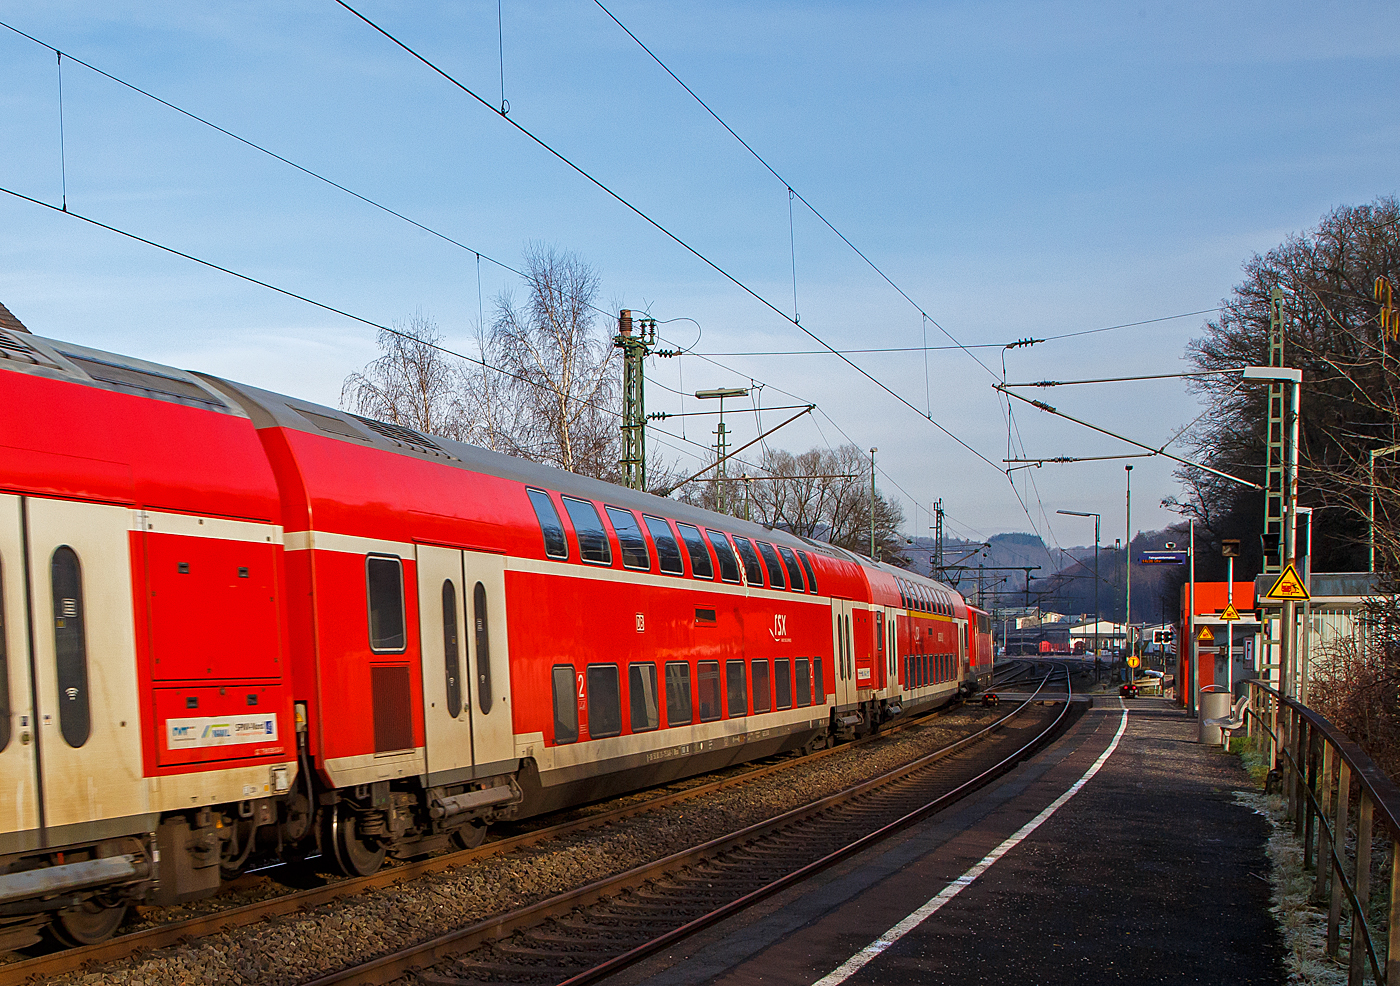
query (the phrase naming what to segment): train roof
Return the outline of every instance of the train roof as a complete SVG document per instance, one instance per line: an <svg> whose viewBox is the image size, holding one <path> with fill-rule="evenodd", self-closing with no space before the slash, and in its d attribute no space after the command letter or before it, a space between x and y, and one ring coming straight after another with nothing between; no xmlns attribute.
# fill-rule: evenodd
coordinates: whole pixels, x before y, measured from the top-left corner
<svg viewBox="0 0 1400 986"><path fill-rule="evenodd" d="M440 465L495 476L527 485L674 519L819 554L837 562L860 562L860 557L823 542L811 540L727 514L720 514L676 500L636 490L435 435L427 435L410 428L214 377L200 374L209 383L246 408L257 428L277 427L299 431L363 447L372 447Z"/></svg>
<svg viewBox="0 0 1400 986"><path fill-rule="evenodd" d="M80 345L0 328L0 367L37 376L243 417L247 417L244 411L194 373L132 357L109 353Z"/></svg>
<svg viewBox="0 0 1400 986"><path fill-rule="evenodd" d="M824 542L662 497L434 435L214 376L0 327L0 366L12 370L250 419L256 428L279 427L303 432L365 448L372 448L599 501L809 551L859 568L957 592L947 585Z"/></svg>

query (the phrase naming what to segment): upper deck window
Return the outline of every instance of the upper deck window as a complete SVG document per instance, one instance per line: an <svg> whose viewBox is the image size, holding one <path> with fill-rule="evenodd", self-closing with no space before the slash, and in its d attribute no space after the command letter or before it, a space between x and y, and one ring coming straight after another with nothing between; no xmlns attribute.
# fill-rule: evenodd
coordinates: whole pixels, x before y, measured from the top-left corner
<svg viewBox="0 0 1400 986"><path fill-rule="evenodd" d="M735 555L724 533L710 529L707 534L718 561L721 579L726 582L736 583L740 582L739 566Z"/></svg>
<svg viewBox="0 0 1400 986"><path fill-rule="evenodd" d="M685 544L691 563L692 576L700 579L713 580L714 576L713 566L705 542L697 527L677 522L677 528Z"/></svg>
<svg viewBox="0 0 1400 986"><path fill-rule="evenodd" d="M631 569L650 570L651 564L649 551L644 537L634 515L631 511L607 505L606 511L619 541L624 566Z"/></svg>
<svg viewBox="0 0 1400 986"><path fill-rule="evenodd" d="M595 506L591 502L563 496L563 502L573 524L579 545L582 560L595 564L610 565L612 560L610 546L600 518Z"/></svg>
<svg viewBox="0 0 1400 986"><path fill-rule="evenodd" d="M763 559L768 573L770 587L777 589L782 589L786 587L786 583L783 573L781 563L776 552L771 545L761 541L756 544Z"/></svg>
<svg viewBox="0 0 1400 986"><path fill-rule="evenodd" d="M800 592L804 590L804 582L801 568L792 550L786 547L778 547L788 574L792 590Z"/></svg>
<svg viewBox="0 0 1400 986"><path fill-rule="evenodd" d="M563 527L556 509L548 494L537 489L527 489L527 494L541 526L547 558L568 559L568 546Z"/></svg>
<svg viewBox="0 0 1400 986"><path fill-rule="evenodd" d="M798 550L797 555L807 576L808 588L812 593L818 592L817 583L813 568L806 553Z"/></svg>
<svg viewBox="0 0 1400 986"><path fill-rule="evenodd" d="M643 519L655 545L658 553L659 570L665 574L682 575L684 570L680 549L668 523L665 519L644 515Z"/></svg>
<svg viewBox="0 0 1400 986"><path fill-rule="evenodd" d="M746 538L735 536L734 541L744 565L745 577L750 585L760 587L764 584L761 564L752 543Z"/></svg>

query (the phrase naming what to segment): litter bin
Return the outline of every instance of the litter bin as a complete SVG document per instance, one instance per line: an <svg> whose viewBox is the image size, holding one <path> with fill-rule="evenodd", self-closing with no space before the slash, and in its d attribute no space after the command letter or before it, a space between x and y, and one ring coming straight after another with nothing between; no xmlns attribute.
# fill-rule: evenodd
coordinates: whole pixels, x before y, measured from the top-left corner
<svg viewBox="0 0 1400 986"><path fill-rule="evenodd" d="M1221 685L1211 685L1200 688L1198 709L1200 717L1198 743L1220 746L1223 740L1222 731L1219 726L1207 724L1209 719L1229 718L1232 710L1232 696L1229 689Z"/></svg>

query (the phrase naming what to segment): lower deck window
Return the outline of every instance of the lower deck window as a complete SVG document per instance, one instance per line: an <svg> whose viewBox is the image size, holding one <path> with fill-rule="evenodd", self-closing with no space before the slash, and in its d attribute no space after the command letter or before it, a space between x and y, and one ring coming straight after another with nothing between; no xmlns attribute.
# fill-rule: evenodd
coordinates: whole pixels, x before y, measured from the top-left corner
<svg viewBox="0 0 1400 986"><path fill-rule="evenodd" d="M821 705L825 705L825 697L823 677L823 661L819 656L813 659L813 682L814 704Z"/></svg>
<svg viewBox="0 0 1400 986"><path fill-rule="evenodd" d="M769 712L772 707L772 694L768 661L753 661L751 667L753 704L754 713Z"/></svg>
<svg viewBox="0 0 1400 986"><path fill-rule="evenodd" d="M654 663L629 665L629 699L631 719L631 729L634 733L656 729L659 725L659 715L656 667Z"/></svg>
<svg viewBox="0 0 1400 986"><path fill-rule="evenodd" d="M689 724L692 718L689 665L682 662L671 662L665 666L667 706L667 726L675 726Z"/></svg>
<svg viewBox="0 0 1400 986"><path fill-rule="evenodd" d="M555 743L569 743L576 742L578 738L577 702L575 696L575 673L573 665L555 665L552 670L554 730Z"/></svg>
<svg viewBox="0 0 1400 986"><path fill-rule="evenodd" d="M811 705L810 661L806 658L797 658L794 663L796 690L796 705L801 706L807 706Z"/></svg>
<svg viewBox="0 0 1400 986"><path fill-rule="evenodd" d="M586 694L590 737L599 738L618 735L621 731L621 715L618 670L616 665L589 665L586 672L587 682Z"/></svg>
<svg viewBox="0 0 1400 986"><path fill-rule="evenodd" d="M747 683L744 661L740 660L731 660L726 663L726 684L728 715L732 718L748 715L748 706Z"/></svg>
<svg viewBox="0 0 1400 986"><path fill-rule="evenodd" d="M720 674L718 662L702 661L697 664L697 682L699 714L700 721L712 721L722 717Z"/></svg>
<svg viewBox="0 0 1400 986"><path fill-rule="evenodd" d="M381 556L369 555L366 559L368 622L371 650L376 653L405 651L405 622L401 562L397 556Z"/></svg>
<svg viewBox="0 0 1400 986"><path fill-rule="evenodd" d="M775 696L777 709L786 709L792 707L792 684L790 668L790 662L785 659L774 661Z"/></svg>

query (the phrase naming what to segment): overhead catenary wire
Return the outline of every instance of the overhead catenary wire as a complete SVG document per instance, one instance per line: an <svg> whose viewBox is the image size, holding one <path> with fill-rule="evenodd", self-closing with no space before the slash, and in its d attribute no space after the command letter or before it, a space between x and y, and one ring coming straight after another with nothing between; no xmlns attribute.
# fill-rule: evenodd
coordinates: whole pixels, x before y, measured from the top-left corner
<svg viewBox="0 0 1400 986"><path fill-rule="evenodd" d="M523 272L447 234L332 179L277 152L119 77L83 59L68 53L68 59L113 82L306 175L454 246L472 253L505 270L523 277ZM59 55L59 50L46 42L4 21L0 21L1 27ZM612 314L599 309L594 309L603 314Z"/></svg>
<svg viewBox="0 0 1400 986"><path fill-rule="evenodd" d="M1020 383L1002 383L1001 388L1045 388L1065 386L1143 381L1199 377L1241 372L1244 367L1232 367L1232 368L1176 373L1059 381L1048 380Z"/></svg>
<svg viewBox="0 0 1400 986"><path fill-rule="evenodd" d="M459 352L449 347L429 342L411 334L366 318L291 290L224 266L73 211L67 210L0 185L0 193L61 214L244 281L331 313L396 336L540 389L554 391L546 385L520 374ZM565 395L568 401L621 418L620 411L580 397ZM690 442L706 452L709 447Z"/></svg>
<svg viewBox="0 0 1400 986"><path fill-rule="evenodd" d="M1036 407L1046 412L1066 419L1089 429L1188 466L1199 469L1255 489L1263 489L1262 485L1241 478L1206 465L1177 456L1162 449L1155 448L1067 414L1043 402L1027 398L1008 390L1003 390L1007 395Z"/></svg>
<svg viewBox="0 0 1400 986"><path fill-rule="evenodd" d="M479 323L484 326L484 303L479 265L483 259L502 269L521 277L525 276L522 271L422 222L400 212L291 159L119 77L81 58L69 55L70 59L98 75L277 161L454 246L472 253L477 267ZM189 255L119 229L73 214L79 218L150 245L284 294L374 327L399 334L395 330L324 305L313 300ZM1 20L0 26L33 43L55 53L57 60L63 57L57 48ZM507 371L443 347L432 347L440 349L445 353L502 373ZM710 447L689 440L684 434L676 436L657 428L652 429L708 452ZM612 312L590 305L591 310L610 318ZM64 196L58 211L66 212L66 182ZM695 322L685 315L661 322L685 320ZM19 196L37 204L48 205L42 201ZM62 121L60 117L60 135L62 140ZM681 393L682 405L686 395Z"/></svg>
<svg viewBox="0 0 1400 986"><path fill-rule="evenodd" d="M640 47L718 123L746 149L765 169L784 185L790 196L800 200L808 210L866 263L873 271L970 358L995 378L995 373L936 320L879 266L818 210L762 157L756 150L735 131L689 86L682 80L633 32L598 0L594 3Z"/></svg>
<svg viewBox="0 0 1400 986"><path fill-rule="evenodd" d="M580 176L763 306L801 331L879 388L929 422L958 444L993 468L1001 472L1001 467L932 417L926 414L888 385L831 346L823 339L788 315L761 294L687 242L608 185L514 119L500 116L506 123ZM452 85L485 107L491 107L478 93L343 0L333 1L383 37ZM930 318L931 322L956 343L955 339Z"/></svg>
<svg viewBox="0 0 1400 986"><path fill-rule="evenodd" d="M200 124L216 131L250 148L268 156L304 174L339 190L374 208L384 212L421 230L443 241L473 253L478 264L478 274L481 259L485 259L496 266L519 276L524 276L522 272L510 264L478 251L454 237L440 231L425 223L414 219L370 197L360 193L328 177L302 165L254 141L242 136L203 117L156 95L145 89L115 75L83 59L70 54L68 57L97 74ZM54 52L61 70L61 61L63 54L59 49L8 23L0 22L0 26L31 42ZM1113 329L1183 317L1198 312L1175 316L1169 316L1159 319L1146 320L1142 322L1130 323L1120 326L1112 326L1055 336L1050 338L1064 338L1096 332L1108 331ZM926 411L921 413L943 431L991 465L991 461L963 442L937 422L932 420L931 415ZM910 404L852 362L853 367L906 404ZM956 346L948 347L928 347L941 349L974 348L994 348L994 344L978 344L968 347L959 342ZM503 79L503 33L500 40L501 52L502 96L504 100ZM484 315L481 294L479 289L479 319L484 323ZM836 351L821 340L826 349L811 351L815 353L831 353ZM591 305L593 310L605 316L611 317L612 313ZM65 184L60 212L66 205L66 174ZM457 354L452 354L476 363L482 362ZM810 204L799 195L797 197L811 208ZM697 444L697 447L706 447L682 438L689 444ZM830 226L825 219L813 210L823 222ZM852 350L853 353L863 352L860 350ZM911 502L919 502L911 497ZM780 353L774 355L785 355Z"/></svg>

